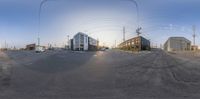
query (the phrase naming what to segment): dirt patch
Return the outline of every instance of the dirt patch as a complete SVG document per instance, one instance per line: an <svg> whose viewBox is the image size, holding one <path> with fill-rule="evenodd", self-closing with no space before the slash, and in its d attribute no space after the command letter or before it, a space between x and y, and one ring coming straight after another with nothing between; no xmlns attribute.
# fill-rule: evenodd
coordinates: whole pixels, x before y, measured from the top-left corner
<svg viewBox="0 0 200 99"><path fill-rule="evenodd" d="M1 52L0 53L0 89L1 89L10 85L11 76L12 70L12 61L5 53Z"/></svg>

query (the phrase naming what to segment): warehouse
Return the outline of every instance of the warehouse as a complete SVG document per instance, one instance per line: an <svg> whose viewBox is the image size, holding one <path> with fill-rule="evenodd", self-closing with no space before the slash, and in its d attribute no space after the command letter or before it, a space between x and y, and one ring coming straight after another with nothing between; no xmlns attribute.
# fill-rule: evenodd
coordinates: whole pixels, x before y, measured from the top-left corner
<svg viewBox="0 0 200 99"><path fill-rule="evenodd" d="M94 39L90 37L86 34L81 32L77 33L74 37L72 41L71 39L71 48L74 48L71 50L82 51L86 51L91 50L89 51L93 50L93 51L98 49L98 40Z"/></svg>
<svg viewBox="0 0 200 99"><path fill-rule="evenodd" d="M146 50L150 50L150 41L141 36L137 36L139 37L132 38L128 40L126 40L126 41L121 43L120 45L119 43L119 48L123 50L127 50L138 51Z"/></svg>
<svg viewBox="0 0 200 99"><path fill-rule="evenodd" d="M26 50L35 50L36 46L36 44L28 44L30 45L26 45Z"/></svg>
<svg viewBox="0 0 200 99"><path fill-rule="evenodd" d="M171 37L165 42L164 46L164 50L167 51L189 51L191 48L191 41L183 37Z"/></svg>

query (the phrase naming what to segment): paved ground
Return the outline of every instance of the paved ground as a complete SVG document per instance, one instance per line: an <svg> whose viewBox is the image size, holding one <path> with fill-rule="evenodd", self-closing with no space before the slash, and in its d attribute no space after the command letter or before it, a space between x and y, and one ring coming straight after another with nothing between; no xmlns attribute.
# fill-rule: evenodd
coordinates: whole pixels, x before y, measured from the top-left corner
<svg viewBox="0 0 200 99"><path fill-rule="evenodd" d="M1 81L0 90L0 99L200 99L200 64L197 62L190 62L190 61L177 58L173 55L164 52L160 50L155 50L151 52L134 53L134 54L117 51L93 52L70 52L64 51L48 52L40 54L36 54L32 52L5 52L0 55L1 68L0 83Z"/></svg>
<svg viewBox="0 0 200 99"><path fill-rule="evenodd" d="M196 62L194 61L199 62L200 60L200 51L185 51L181 52L172 52L169 54L175 57L179 58L183 60L184 60L188 61L186 60L191 61Z"/></svg>

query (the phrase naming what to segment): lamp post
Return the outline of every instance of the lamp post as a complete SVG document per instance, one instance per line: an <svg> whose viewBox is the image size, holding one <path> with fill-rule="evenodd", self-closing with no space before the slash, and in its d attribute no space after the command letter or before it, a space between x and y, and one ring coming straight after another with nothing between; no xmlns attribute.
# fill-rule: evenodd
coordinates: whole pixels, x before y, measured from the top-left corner
<svg viewBox="0 0 200 99"><path fill-rule="evenodd" d="M67 47L69 51L70 47L70 37L71 36L67 35L68 40L67 44L68 42L68 47Z"/></svg>
<svg viewBox="0 0 200 99"><path fill-rule="evenodd" d="M40 37L41 23L41 15L42 7L45 3L49 1L54 1L52 0L42 0L40 3L38 15L38 46L40 46Z"/></svg>
<svg viewBox="0 0 200 99"><path fill-rule="evenodd" d="M128 0L135 4L137 13L137 27L136 32L138 36L142 33L140 32L142 28L140 26L140 21L139 17L140 17L139 11L139 7L137 2L135 1L137 0Z"/></svg>

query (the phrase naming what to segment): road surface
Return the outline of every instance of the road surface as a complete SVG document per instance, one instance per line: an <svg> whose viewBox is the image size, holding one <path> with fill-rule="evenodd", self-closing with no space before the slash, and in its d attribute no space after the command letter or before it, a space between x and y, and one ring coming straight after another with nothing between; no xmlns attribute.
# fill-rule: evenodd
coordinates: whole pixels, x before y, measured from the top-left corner
<svg viewBox="0 0 200 99"><path fill-rule="evenodd" d="M37 54L26 52L5 52L3 53L6 59L1 58L1 67L0 84L0 99L200 99L200 64L196 62L185 61L171 56L170 54L160 50L155 50L151 52L144 52L131 54L126 52L116 51L92 52L76 52L60 51L52 53L47 53Z"/></svg>

